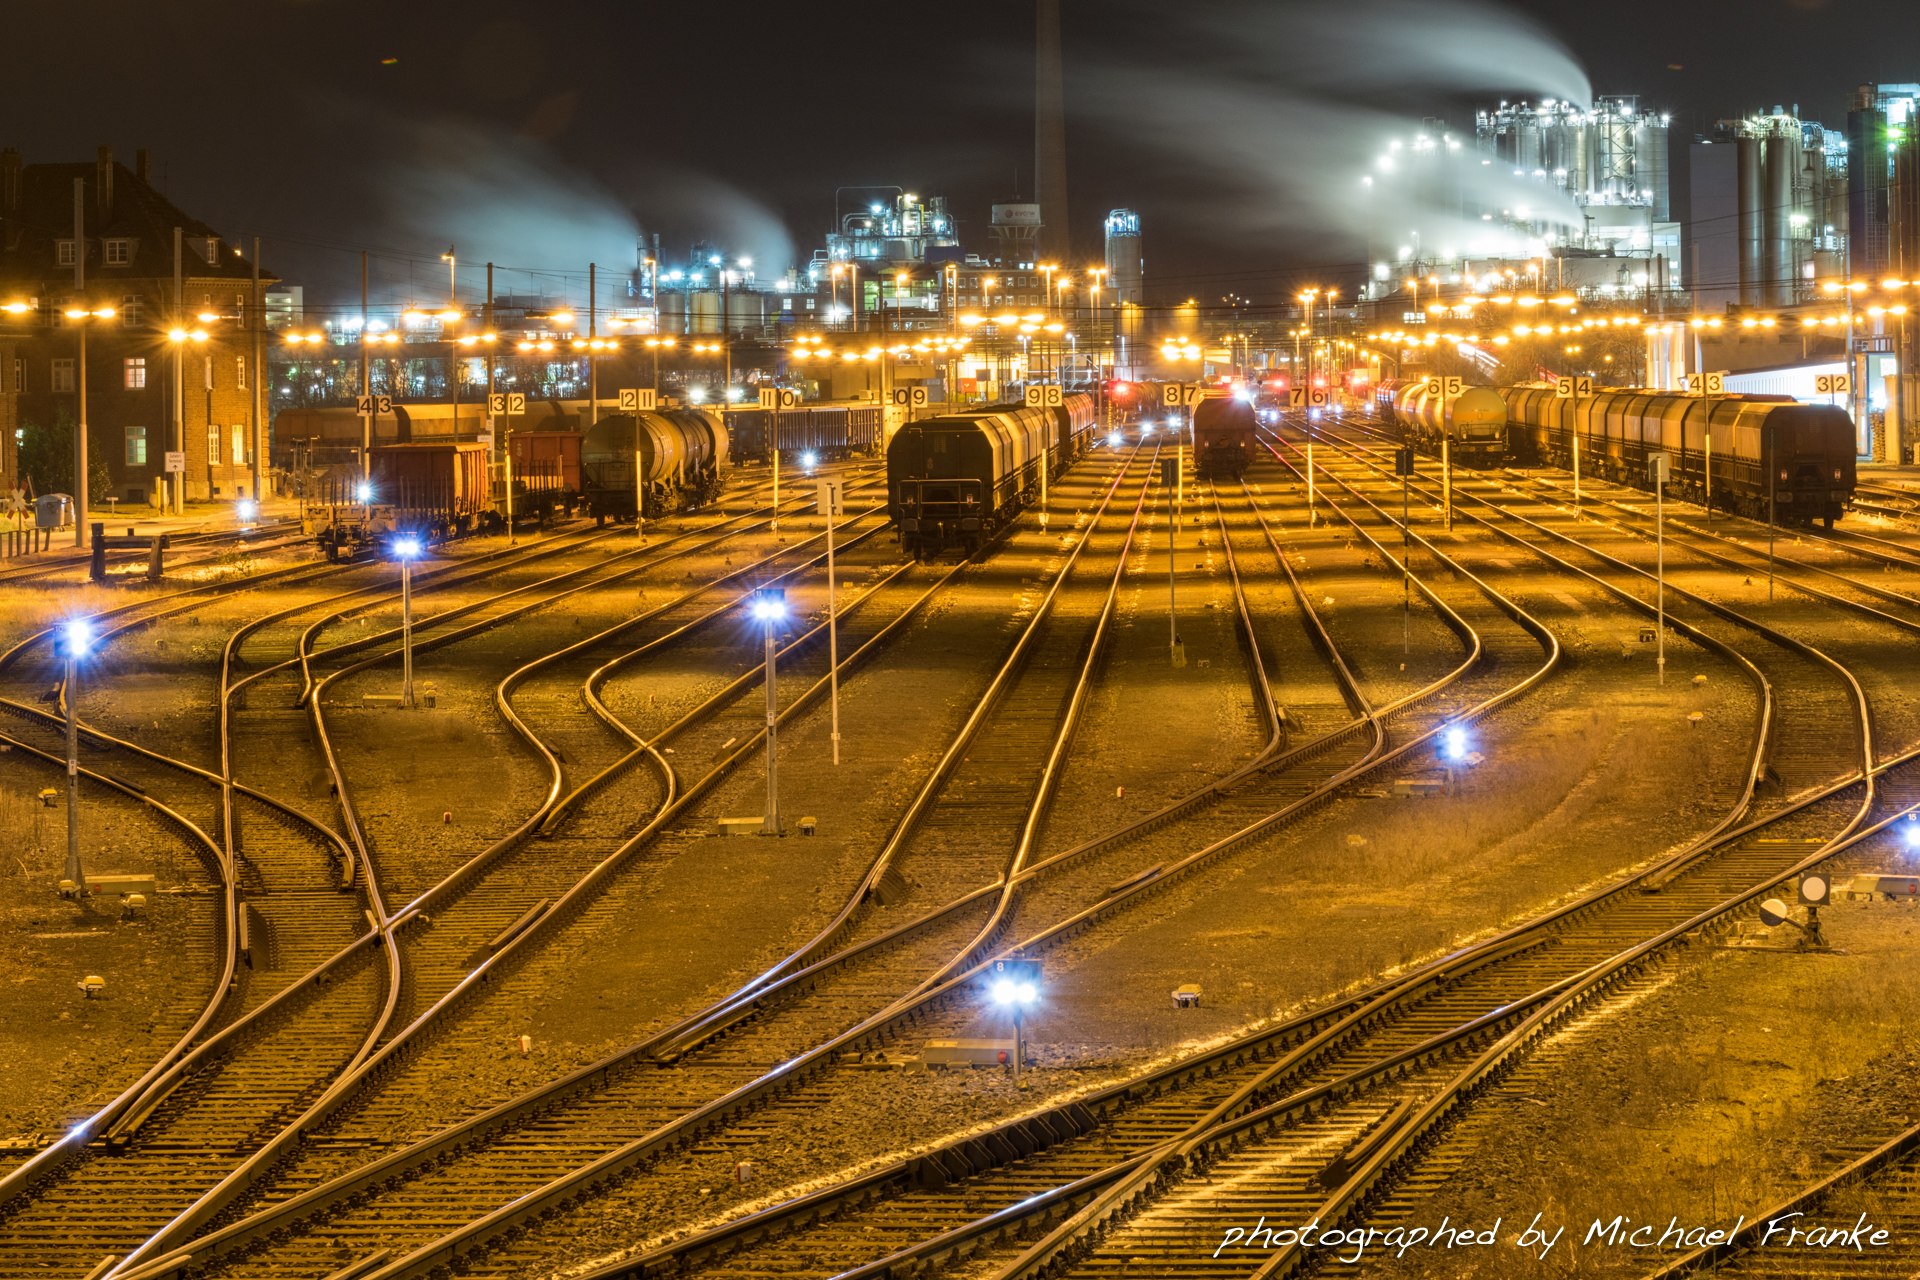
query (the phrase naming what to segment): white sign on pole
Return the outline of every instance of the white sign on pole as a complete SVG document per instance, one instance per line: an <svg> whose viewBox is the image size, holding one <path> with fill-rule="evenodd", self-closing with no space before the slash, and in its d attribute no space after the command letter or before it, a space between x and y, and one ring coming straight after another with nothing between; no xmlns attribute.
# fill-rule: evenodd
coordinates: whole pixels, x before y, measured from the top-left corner
<svg viewBox="0 0 1920 1280"><path fill-rule="evenodd" d="M621 412L652 412L656 407L657 390L650 388L623 388L618 391L618 404Z"/></svg>
<svg viewBox="0 0 1920 1280"><path fill-rule="evenodd" d="M914 407L925 407L929 401L928 389L924 387L912 387L910 391L910 405Z"/></svg>
<svg viewBox="0 0 1920 1280"><path fill-rule="evenodd" d="M1590 376L1575 377L1566 376L1560 378L1555 384L1555 394L1557 398L1588 397L1593 396L1593 382Z"/></svg>
<svg viewBox="0 0 1920 1280"><path fill-rule="evenodd" d="M169 473L183 473L186 469L186 455L184 451L168 451L165 455L164 470Z"/></svg>
<svg viewBox="0 0 1920 1280"><path fill-rule="evenodd" d="M1025 404L1029 407L1061 407L1064 403L1064 389L1058 386L1029 386L1025 392Z"/></svg>
<svg viewBox="0 0 1920 1280"><path fill-rule="evenodd" d="M1308 389L1304 387L1291 387L1288 393L1289 398L1288 403L1290 408L1299 408L1306 407L1308 400Z"/></svg>
<svg viewBox="0 0 1920 1280"><path fill-rule="evenodd" d="M487 396L488 411L489 415L503 415L507 413L507 395L503 393L495 393Z"/></svg>
<svg viewBox="0 0 1920 1280"><path fill-rule="evenodd" d="M1198 384L1181 384L1181 402L1183 406L1190 407L1199 403L1205 396L1204 388Z"/></svg>
<svg viewBox="0 0 1920 1280"><path fill-rule="evenodd" d="M1664 484L1670 479L1670 454L1663 450L1646 454L1649 482L1656 484Z"/></svg>
<svg viewBox="0 0 1920 1280"><path fill-rule="evenodd" d="M836 479L820 479L817 483L817 492L816 501L818 514L832 516L843 515L841 482Z"/></svg>
<svg viewBox="0 0 1920 1280"><path fill-rule="evenodd" d="M1724 371L1713 373L1699 373L1687 375L1687 389L1690 393L1697 394L1715 395L1724 393Z"/></svg>
<svg viewBox="0 0 1920 1280"><path fill-rule="evenodd" d="M1329 406L1331 402L1331 390L1323 387L1314 387L1307 390L1307 405L1312 408L1323 408Z"/></svg>
<svg viewBox="0 0 1920 1280"><path fill-rule="evenodd" d="M1168 383L1162 385L1162 404L1169 407L1179 407L1182 403L1181 384L1175 383Z"/></svg>
<svg viewBox="0 0 1920 1280"><path fill-rule="evenodd" d="M1829 375L1816 375L1814 380L1816 392L1820 394L1841 395L1850 394L1851 388L1850 376L1846 374L1833 374Z"/></svg>
<svg viewBox="0 0 1920 1280"><path fill-rule="evenodd" d="M1463 392L1464 387L1463 380L1460 376L1429 375L1425 380L1425 391L1428 396L1447 400L1458 398Z"/></svg>
<svg viewBox="0 0 1920 1280"><path fill-rule="evenodd" d="M393 410L392 397L385 395L363 395L356 398L356 412L361 415L382 414L391 414Z"/></svg>

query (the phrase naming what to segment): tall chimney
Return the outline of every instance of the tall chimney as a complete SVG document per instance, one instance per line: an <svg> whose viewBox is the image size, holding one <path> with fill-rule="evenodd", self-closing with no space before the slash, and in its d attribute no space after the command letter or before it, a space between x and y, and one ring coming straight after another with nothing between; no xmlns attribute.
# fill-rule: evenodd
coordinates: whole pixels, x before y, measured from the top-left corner
<svg viewBox="0 0 1920 1280"><path fill-rule="evenodd" d="M19 211L22 199L23 171L23 157L17 149L7 148L0 152L0 214L14 214Z"/></svg>
<svg viewBox="0 0 1920 1280"><path fill-rule="evenodd" d="M151 166L151 155L148 149L143 148L136 151L136 175L142 183L150 186L152 181Z"/></svg>
<svg viewBox="0 0 1920 1280"><path fill-rule="evenodd" d="M1065 263L1070 253L1069 222L1066 191L1063 71L1060 37L1059 0L1038 0L1036 42L1036 121L1035 144L1036 198L1040 207L1041 228L1035 250L1044 259Z"/></svg>
<svg viewBox="0 0 1920 1280"><path fill-rule="evenodd" d="M109 145L102 144L97 149L96 172L96 184L98 213L103 225L112 219L113 213L113 189L114 163L112 150Z"/></svg>

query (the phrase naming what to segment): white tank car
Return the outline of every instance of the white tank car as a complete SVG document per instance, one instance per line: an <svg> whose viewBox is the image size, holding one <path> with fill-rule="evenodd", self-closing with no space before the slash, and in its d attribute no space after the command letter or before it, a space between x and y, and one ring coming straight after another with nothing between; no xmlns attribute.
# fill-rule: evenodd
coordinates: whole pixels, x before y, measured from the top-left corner
<svg viewBox="0 0 1920 1280"><path fill-rule="evenodd" d="M1441 398L1429 395L1424 380L1410 380L1393 393L1393 417L1403 428L1403 437L1417 448L1438 456L1442 435L1450 438L1452 460L1464 463L1477 462L1498 463L1508 454L1507 404L1493 388L1473 386L1442 406Z"/></svg>

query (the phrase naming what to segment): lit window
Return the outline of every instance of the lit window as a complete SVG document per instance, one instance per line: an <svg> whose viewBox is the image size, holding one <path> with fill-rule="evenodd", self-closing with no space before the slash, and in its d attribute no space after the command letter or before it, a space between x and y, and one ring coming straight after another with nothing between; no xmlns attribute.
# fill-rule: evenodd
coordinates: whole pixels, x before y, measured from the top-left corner
<svg viewBox="0 0 1920 1280"><path fill-rule="evenodd" d="M231 460L234 466L244 466L246 462L246 431L244 425L236 424L231 427Z"/></svg>
<svg viewBox="0 0 1920 1280"><path fill-rule="evenodd" d="M220 463L221 449L221 427L210 423L207 429L207 460L209 466L216 466Z"/></svg>
<svg viewBox="0 0 1920 1280"><path fill-rule="evenodd" d="M239 355L236 359L236 387L244 391L247 387L247 358Z"/></svg>
<svg viewBox="0 0 1920 1280"><path fill-rule="evenodd" d="M57 264L63 266L74 266L74 241L70 239L56 240Z"/></svg>
<svg viewBox="0 0 1920 1280"><path fill-rule="evenodd" d="M50 390L54 392L73 392L75 381L75 361L70 358L56 358L51 361L51 383Z"/></svg>
<svg viewBox="0 0 1920 1280"><path fill-rule="evenodd" d="M129 466L144 466L147 462L147 449L146 426L126 426L125 431L125 463Z"/></svg>
<svg viewBox="0 0 1920 1280"><path fill-rule="evenodd" d="M127 358L123 361L124 369L123 387L127 389L143 389L146 385L147 371L145 358Z"/></svg>
<svg viewBox="0 0 1920 1280"><path fill-rule="evenodd" d="M128 265L131 259L131 240L123 238L114 238L103 241L104 261L106 265Z"/></svg>

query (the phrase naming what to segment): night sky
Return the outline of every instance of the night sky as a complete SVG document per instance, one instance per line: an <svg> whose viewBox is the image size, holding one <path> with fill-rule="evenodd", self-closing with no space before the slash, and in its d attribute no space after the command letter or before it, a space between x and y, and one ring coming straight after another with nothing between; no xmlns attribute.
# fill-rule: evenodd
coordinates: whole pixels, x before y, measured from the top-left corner
<svg viewBox="0 0 1920 1280"><path fill-rule="evenodd" d="M357 299L359 249L376 250L375 283L389 296L443 297L442 252L458 243L464 293L479 297L479 261L509 264L500 291L574 287L590 259L617 273L632 267L634 232L660 233L669 259L700 237L754 257L764 278L808 257L834 218L835 186L875 182L949 198L968 248L984 248L989 203L1032 193L1032 4L983 0L936 6L701 5L322 0L157 4L78 3L12 7L4 138L31 162L89 159L103 141L127 164L146 146L169 196L234 237L264 236L266 266L307 287L309 303ZM1637 93L1674 113L1676 160L1692 134L1723 114L1780 103L1842 129L1851 87L1866 80L1920 81L1920 11L1904 0L1766 0L1746 5L1618 0L1604 5L1358 4L1173 6L1064 0L1074 256L1091 260L1105 210L1130 204L1145 218L1149 285L1160 297L1234 289L1259 299L1359 262L1365 246L1344 231L1338 204L1389 116L1441 115L1471 130L1471 106L1564 83L1559 64L1585 68L1593 93ZM1353 108L1351 128L1324 125Z"/></svg>

